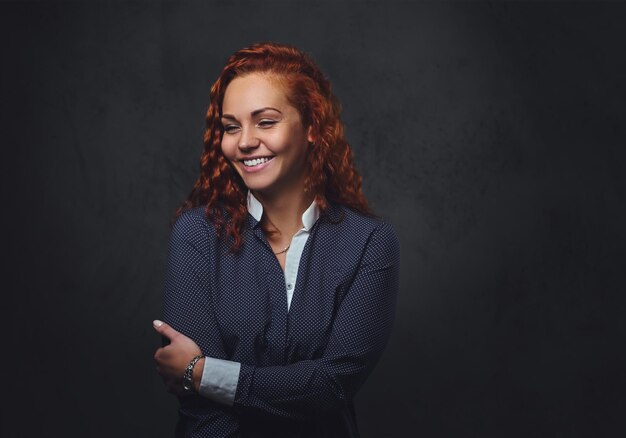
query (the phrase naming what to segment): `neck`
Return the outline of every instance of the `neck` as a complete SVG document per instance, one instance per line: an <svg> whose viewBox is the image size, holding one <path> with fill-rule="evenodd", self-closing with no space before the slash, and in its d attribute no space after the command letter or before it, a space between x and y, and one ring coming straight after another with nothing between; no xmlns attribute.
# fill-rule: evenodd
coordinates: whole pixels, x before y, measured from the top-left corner
<svg viewBox="0 0 626 438"><path fill-rule="evenodd" d="M302 189L293 190L279 195L273 195L265 193L253 192L253 195L260 201L263 206L263 213L262 224L272 230L276 228L282 236L289 239L299 230L303 227L302 216L313 200L313 197L305 195Z"/></svg>

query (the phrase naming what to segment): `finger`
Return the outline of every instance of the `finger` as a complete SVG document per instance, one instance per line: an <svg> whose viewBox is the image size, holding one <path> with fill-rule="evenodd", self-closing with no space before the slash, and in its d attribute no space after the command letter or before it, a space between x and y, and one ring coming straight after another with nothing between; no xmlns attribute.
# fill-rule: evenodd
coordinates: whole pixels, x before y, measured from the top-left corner
<svg viewBox="0 0 626 438"><path fill-rule="evenodd" d="M169 351L164 347L163 347L156 350L154 355L153 358L156 363L160 363L166 361L170 356Z"/></svg>
<svg viewBox="0 0 626 438"><path fill-rule="evenodd" d="M170 341L181 333L178 332L169 325L159 320L153 320L153 326L158 333L168 338Z"/></svg>

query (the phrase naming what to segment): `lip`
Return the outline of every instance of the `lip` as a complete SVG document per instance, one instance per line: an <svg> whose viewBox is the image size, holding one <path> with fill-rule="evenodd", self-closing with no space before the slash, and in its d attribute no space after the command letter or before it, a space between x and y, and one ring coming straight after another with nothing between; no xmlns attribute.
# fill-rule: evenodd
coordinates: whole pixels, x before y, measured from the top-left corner
<svg viewBox="0 0 626 438"><path fill-rule="evenodd" d="M249 173L255 173L260 171L267 167L273 160L274 156L255 156L253 157L246 157L239 160L239 161L244 172ZM267 162L251 167L247 166L242 162L245 160L250 160L257 159L260 158L270 158Z"/></svg>

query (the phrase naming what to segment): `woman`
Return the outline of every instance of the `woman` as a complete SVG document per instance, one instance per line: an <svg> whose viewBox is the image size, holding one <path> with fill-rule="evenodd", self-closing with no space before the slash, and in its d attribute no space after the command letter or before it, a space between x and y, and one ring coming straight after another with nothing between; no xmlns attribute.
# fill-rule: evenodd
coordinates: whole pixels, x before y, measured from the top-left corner
<svg viewBox="0 0 626 438"><path fill-rule="evenodd" d="M179 395L180 405L177 436L306 437L358 437L352 399L380 357L390 333L398 284L398 240L390 225L372 216L361 190L361 178L353 167L351 150L343 135L339 106L329 83L311 59L295 48L274 43L260 43L234 53L211 90L200 175L186 203L180 208L171 233L164 304L164 322L154 321L155 329L170 342L155 353L157 368L170 392Z"/></svg>

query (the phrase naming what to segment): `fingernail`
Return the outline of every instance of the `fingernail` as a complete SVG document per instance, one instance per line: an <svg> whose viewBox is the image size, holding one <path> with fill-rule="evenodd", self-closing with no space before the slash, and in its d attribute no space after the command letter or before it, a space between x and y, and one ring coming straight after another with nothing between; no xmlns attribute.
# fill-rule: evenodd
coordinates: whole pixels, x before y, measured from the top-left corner
<svg viewBox="0 0 626 438"><path fill-rule="evenodd" d="M155 320L153 321L153 325L156 329L157 328L163 325L163 322L159 320Z"/></svg>

